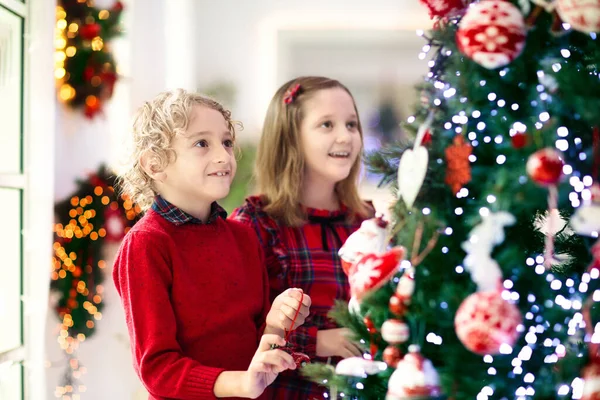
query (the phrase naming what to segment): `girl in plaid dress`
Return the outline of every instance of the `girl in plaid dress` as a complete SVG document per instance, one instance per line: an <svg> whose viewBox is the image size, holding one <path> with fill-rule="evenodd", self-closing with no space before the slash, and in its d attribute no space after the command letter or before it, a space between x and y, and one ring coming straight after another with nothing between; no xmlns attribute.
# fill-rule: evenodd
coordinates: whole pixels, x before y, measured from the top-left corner
<svg viewBox="0 0 600 400"><path fill-rule="evenodd" d="M339 359L363 354L361 348L348 339L346 329L339 328L327 315L336 300L348 301L350 297L348 280L341 267L338 251L348 236L358 228L363 220L372 217L374 211L368 204L360 199L357 188L362 150L362 129L353 97L347 88L338 81L322 77L301 77L285 83L276 93L269 106L257 154L256 177L260 195L249 197L243 205L234 211L231 217L254 228L257 233L264 252L270 281L270 294L272 298L288 288L295 287L303 289L312 298L311 313L304 325L289 334L288 339L294 350L308 355L311 360L336 363ZM275 399L323 399L326 389L303 379L297 370L280 374L273 386Z"/></svg>

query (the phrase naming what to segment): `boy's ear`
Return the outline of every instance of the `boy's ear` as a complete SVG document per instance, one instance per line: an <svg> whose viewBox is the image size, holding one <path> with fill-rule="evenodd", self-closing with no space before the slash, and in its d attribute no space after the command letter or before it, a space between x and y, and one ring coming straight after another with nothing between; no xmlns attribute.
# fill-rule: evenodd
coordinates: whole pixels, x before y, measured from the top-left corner
<svg viewBox="0 0 600 400"><path fill-rule="evenodd" d="M145 152L140 159L140 164L145 173L151 178L156 181L161 182L166 178L166 174L163 170L159 169L155 159L149 152Z"/></svg>

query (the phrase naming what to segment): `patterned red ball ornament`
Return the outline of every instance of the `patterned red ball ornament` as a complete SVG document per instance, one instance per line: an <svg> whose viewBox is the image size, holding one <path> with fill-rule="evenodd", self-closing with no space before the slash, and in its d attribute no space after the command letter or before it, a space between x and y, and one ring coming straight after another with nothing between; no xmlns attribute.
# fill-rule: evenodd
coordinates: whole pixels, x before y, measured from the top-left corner
<svg viewBox="0 0 600 400"><path fill-rule="evenodd" d="M465 6L462 0L421 0L421 3L427 7L429 11L430 19L438 18L442 18L447 17L451 13L463 9Z"/></svg>
<svg viewBox="0 0 600 400"><path fill-rule="evenodd" d="M556 10L561 19L565 22L571 25L572 28L578 31L586 33L600 32L600 0L556 0Z"/></svg>
<svg viewBox="0 0 600 400"><path fill-rule="evenodd" d="M507 65L520 55L525 45L526 29L525 21L519 9L510 2L502 0L484 0L470 6L460 23L456 36L458 48L464 54L480 65L488 69L495 69Z"/></svg>
<svg viewBox="0 0 600 400"><path fill-rule="evenodd" d="M518 308L513 304L503 299L500 292L495 291L476 292L465 299L457 311L455 318L455 329L458 337L465 347L476 354L487 355L499 354L502 343L512 347L520 335L516 328L522 321L522 317Z"/></svg>

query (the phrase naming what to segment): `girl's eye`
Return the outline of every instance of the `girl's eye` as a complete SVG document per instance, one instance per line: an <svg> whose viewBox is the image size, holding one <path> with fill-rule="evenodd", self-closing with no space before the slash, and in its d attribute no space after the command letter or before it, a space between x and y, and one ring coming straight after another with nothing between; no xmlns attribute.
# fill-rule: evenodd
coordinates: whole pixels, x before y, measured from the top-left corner
<svg viewBox="0 0 600 400"><path fill-rule="evenodd" d="M358 126L358 125L357 121L354 121L347 123L347 127L352 130L356 129Z"/></svg>
<svg viewBox="0 0 600 400"><path fill-rule="evenodd" d="M326 121L321 124L322 127L329 129L333 127L333 125L331 121Z"/></svg>
<svg viewBox="0 0 600 400"><path fill-rule="evenodd" d="M234 147L234 143L233 140L225 140L223 143L225 147L230 148Z"/></svg>
<svg viewBox="0 0 600 400"><path fill-rule="evenodd" d="M205 140L201 140L199 141L194 145L197 147L208 147L208 142Z"/></svg>

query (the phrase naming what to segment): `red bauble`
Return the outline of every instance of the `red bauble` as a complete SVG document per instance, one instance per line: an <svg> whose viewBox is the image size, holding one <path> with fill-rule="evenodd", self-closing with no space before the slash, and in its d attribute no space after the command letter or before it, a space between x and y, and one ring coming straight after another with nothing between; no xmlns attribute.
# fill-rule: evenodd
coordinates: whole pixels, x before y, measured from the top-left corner
<svg viewBox="0 0 600 400"><path fill-rule="evenodd" d="M390 367L392 368L396 368L398 363L402 358L403 356L400 350L395 346L387 346L384 351L383 354L383 359L386 364Z"/></svg>
<svg viewBox="0 0 600 400"><path fill-rule="evenodd" d="M396 369L388 381L388 390L386 400L402 400L421 399L440 396L441 390L439 376L431 362L420 354L418 346L409 346L409 352L402 360L398 362Z"/></svg>
<svg viewBox="0 0 600 400"><path fill-rule="evenodd" d="M527 162L526 167L527 173L535 183L546 186L557 184L562 176L564 163L559 152L551 148L545 148L534 153L530 156Z"/></svg>
<svg viewBox="0 0 600 400"><path fill-rule="evenodd" d="M526 134L524 133L518 133L511 137L512 146L516 149L520 149L525 147L528 143L528 138Z"/></svg>
<svg viewBox="0 0 600 400"><path fill-rule="evenodd" d="M457 44L460 51L475 62L488 69L495 69L507 65L520 55L525 45L526 27L523 16L518 8L510 2L503 0L484 0L470 6L460 23L456 36Z"/></svg>
<svg viewBox="0 0 600 400"><path fill-rule="evenodd" d="M390 299L389 302L389 309L391 313L397 316L401 316L405 314L407 307L401 297L396 294L393 294Z"/></svg>
<svg viewBox="0 0 600 400"><path fill-rule="evenodd" d="M565 22L571 25L572 28L578 31L586 33L596 32L600 32L600 0L556 0L556 10L561 19Z"/></svg>
<svg viewBox="0 0 600 400"><path fill-rule="evenodd" d="M460 10L464 8L464 4L462 0L421 0L421 3L425 5L429 10L429 14L431 19L438 17L443 18L453 11Z"/></svg>
<svg viewBox="0 0 600 400"><path fill-rule="evenodd" d="M406 342L410 336L410 331L408 325L404 322L398 319L389 319L382 324L381 331L382 338L387 342L391 344L398 344Z"/></svg>
<svg viewBox="0 0 600 400"><path fill-rule="evenodd" d="M497 291L489 291L487 292L477 292L466 298L460 306L455 317L455 329L458 337L465 347L476 354L487 355L499 354L502 343L513 346L518 338L517 326L521 323L522 317L518 308L513 304L508 302L501 297L501 293Z"/></svg>
<svg viewBox="0 0 600 400"><path fill-rule="evenodd" d="M100 34L101 28L100 24L94 23L90 23L92 24L86 24L80 27L79 30L79 35L85 40L91 40Z"/></svg>

